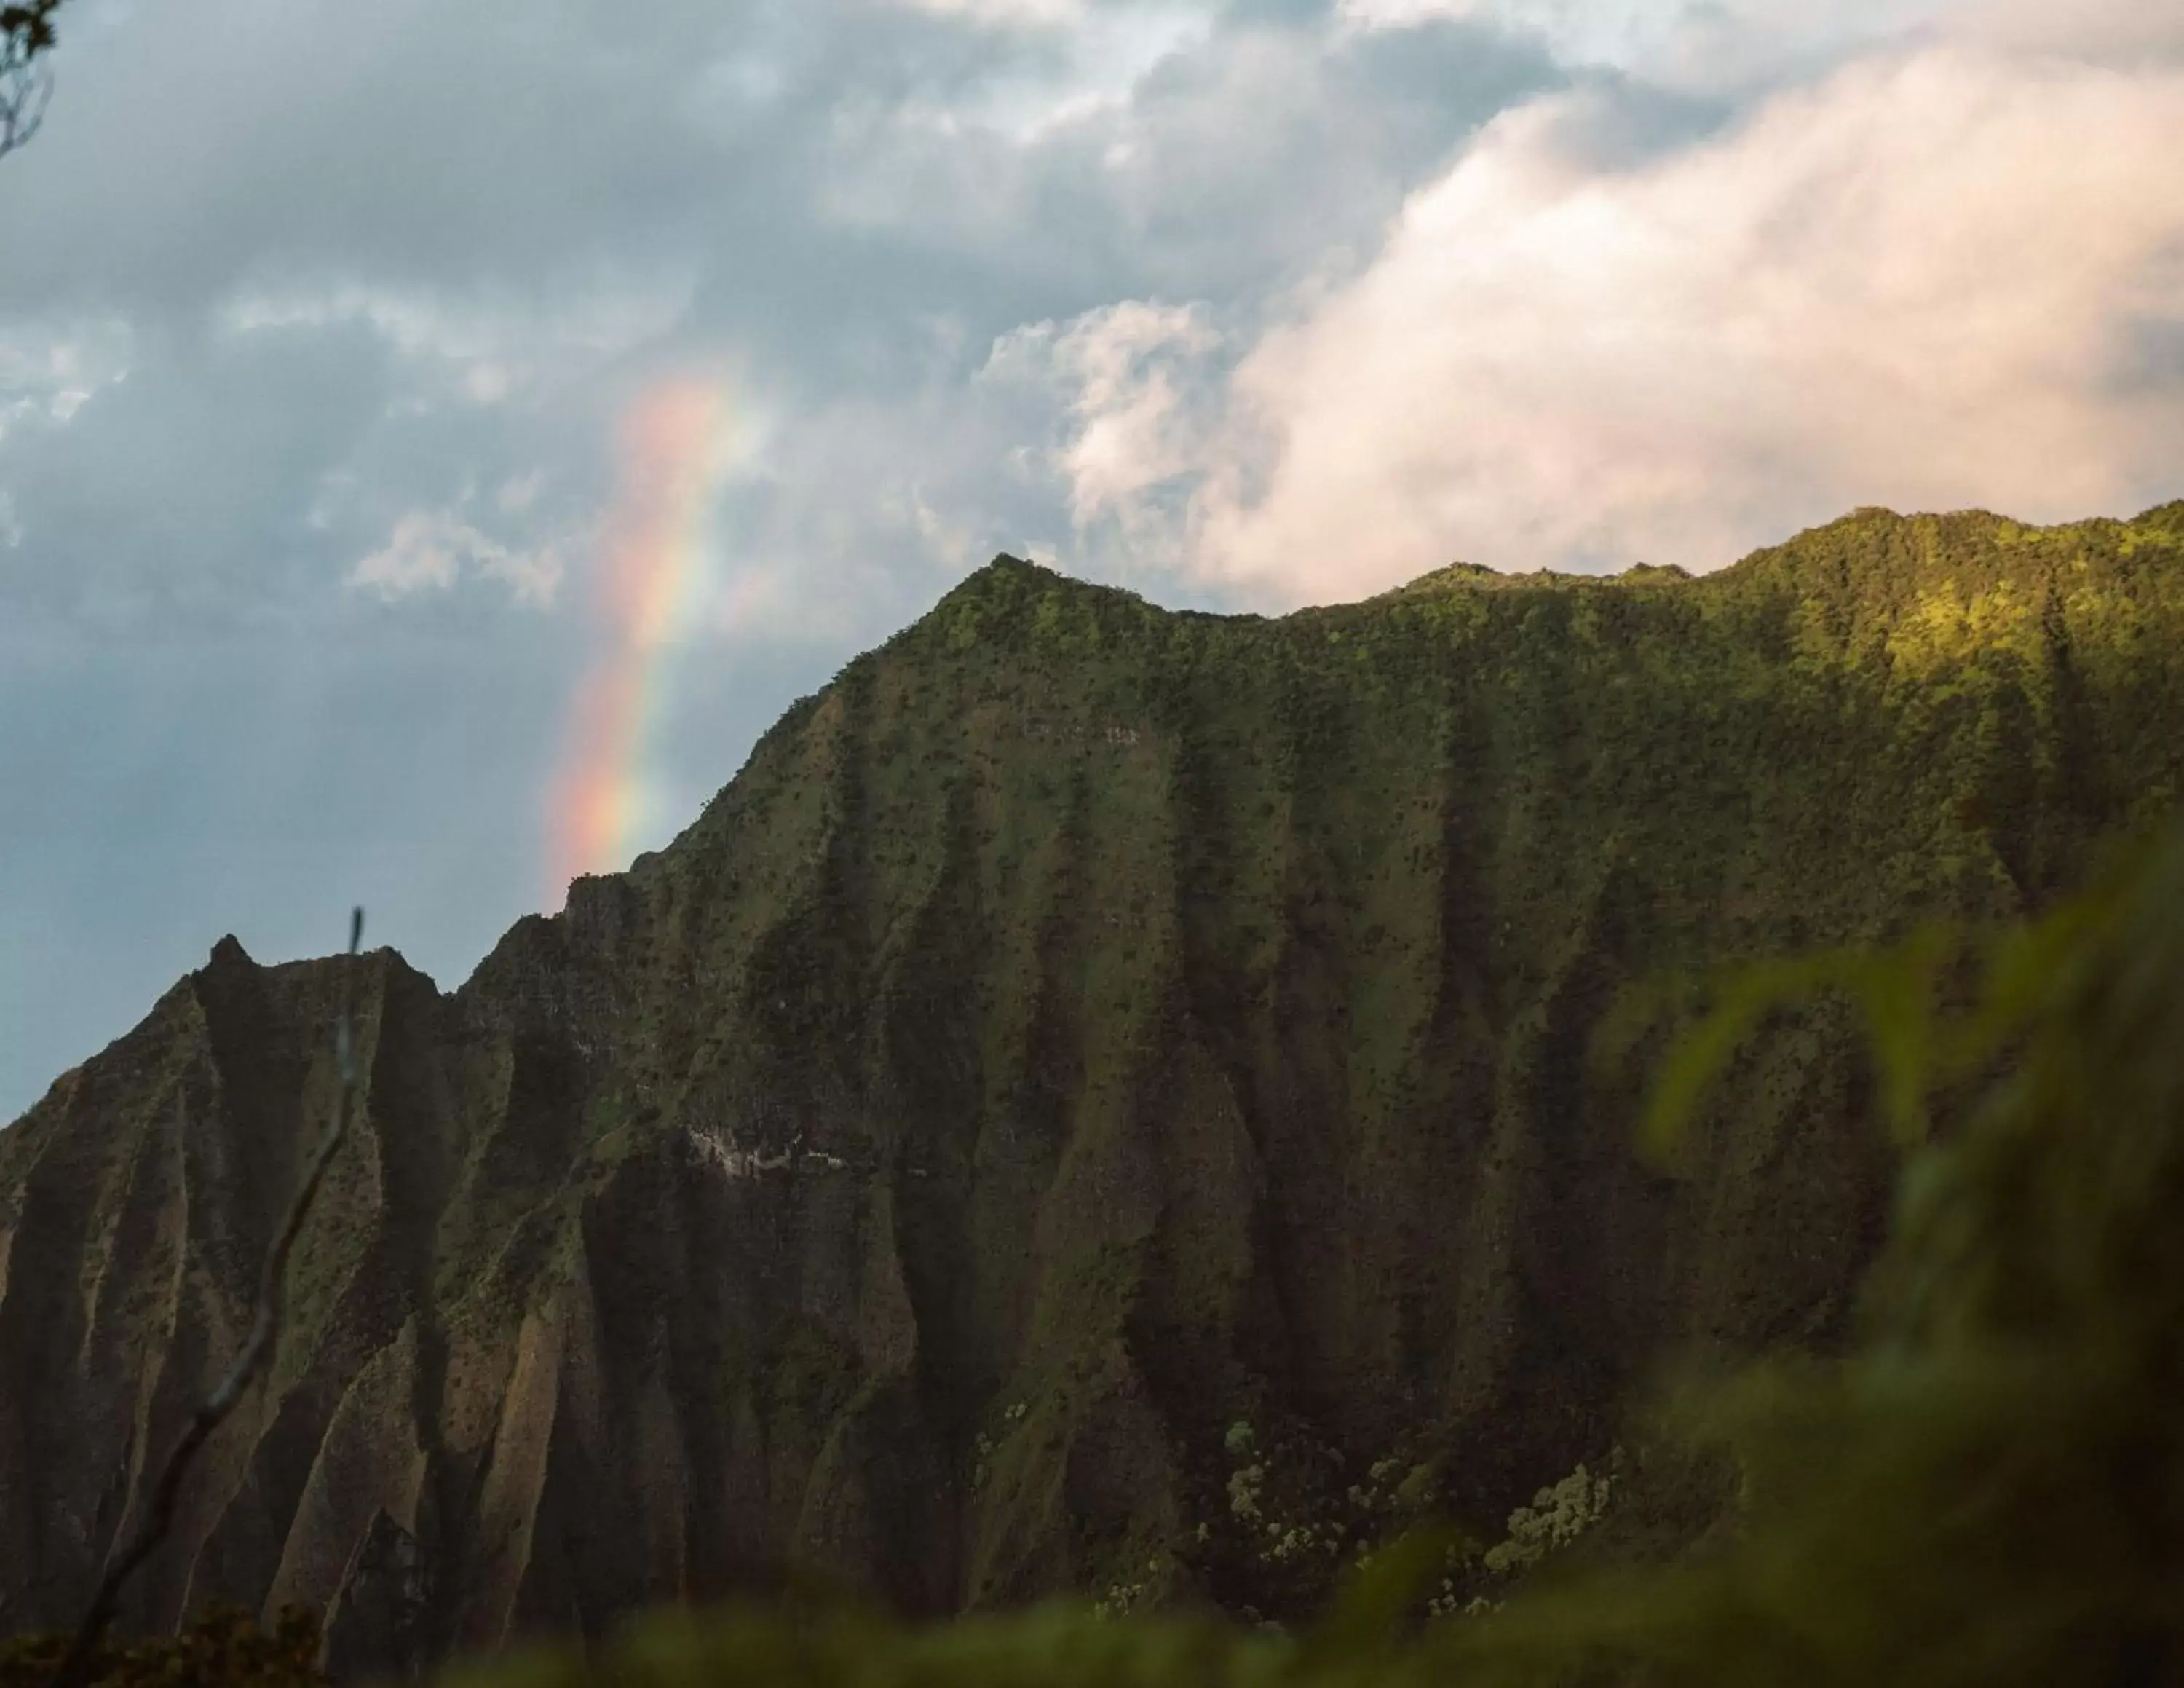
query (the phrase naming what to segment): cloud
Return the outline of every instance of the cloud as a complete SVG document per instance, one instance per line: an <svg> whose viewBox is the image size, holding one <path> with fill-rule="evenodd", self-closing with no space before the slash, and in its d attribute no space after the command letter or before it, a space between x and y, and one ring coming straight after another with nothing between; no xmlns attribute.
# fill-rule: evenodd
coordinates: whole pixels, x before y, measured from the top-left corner
<svg viewBox="0 0 2184 1688"><path fill-rule="evenodd" d="M519 515L532 507L545 488L547 478L543 470L534 468L521 473L510 476L503 481L495 494L495 502L504 514Z"/></svg>
<svg viewBox="0 0 2184 1688"><path fill-rule="evenodd" d="M554 551L520 551L493 539L452 511L411 511L400 518L386 544L358 562L345 577L350 588L373 591L385 602L453 590L466 572L505 585L516 602L542 608L552 606L565 569L561 557Z"/></svg>
<svg viewBox="0 0 2184 1688"><path fill-rule="evenodd" d="M339 331L261 334L237 344L137 332L125 377L92 386L86 398L7 428L0 444L0 484L11 493L25 539L0 562L0 621L86 617L111 628L248 621L296 598L315 572L319 593L336 579L328 548L343 537L307 523L317 478L354 453L385 419L388 360L366 336Z"/></svg>
<svg viewBox="0 0 2184 1688"><path fill-rule="evenodd" d="M966 17L992 25L1015 26L1064 24L1080 20L1084 11L1084 0L896 0L911 10L945 16Z"/></svg>
<svg viewBox="0 0 2184 1688"><path fill-rule="evenodd" d="M66 423L97 391L126 378L133 357L133 337L127 320L110 317L0 320L0 444L4 443L11 428L48 422Z"/></svg>
<svg viewBox="0 0 2184 1688"><path fill-rule="evenodd" d="M463 489L540 474L548 491L510 523L472 518L521 554L571 548L610 496L612 418L652 380L725 362L779 420L733 530L744 564L815 598L816 621L840 623L839 574L883 575L855 636L881 637L969 553L1044 541L1067 549L1072 517L1063 482L1006 467L1072 416L1063 391L978 388L987 348L1013 330L1145 298L1222 300L1225 334L1272 289L1357 269L1411 188L1497 109L1559 78L1543 53L1468 24L1346 31L1323 7L1232 8L1201 0L1022 5L820 0L796 8L670 0L605 30L585 0L487 1L454 14L401 0L355 20L327 0L214 0L188 20L153 8L70 38L64 98L39 146L8 160L11 225L41 231L0 272L0 333L96 311L127 337L132 390L97 388L67 445L22 430L0 441L0 470L32 541L0 572L0 601L143 615L186 599L198 617L338 614L359 556L377 557L378 586L437 576L397 570L388 539L404 516L461 507Z"/></svg>
<svg viewBox="0 0 2184 1688"><path fill-rule="evenodd" d="M2032 51L2122 68L2137 68L2184 61L2184 11L2155 0L2075 0L2069 6L2058 6L2043 0L1952 0L1942 14L1950 32L1961 39L2019 51Z"/></svg>
<svg viewBox="0 0 2184 1688"><path fill-rule="evenodd" d="M979 379L987 382L1034 380L1059 388L1073 426L1050 460L1069 486L1069 516L1082 528L1108 516L1133 516L1150 496L1195 468L1194 442L1201 426L1190 414L1193 397L1203 398L1204 383L1195 379L1200 365L1223 343L1204 305L1167 305L1149 301L1128 301L1084 313L1064 326L1046 321L1019 327L997 340Z"/></svg>
<svg viewBox="0 0 2184 1688"><path fill-rule="evenodd" d="M1608 68L1688 92L1752 91L1829 67L1856 52L1914 41L1965 0L1340 0L1340 13L1354 25L1368 29L1412 25L1434 17L1466 19L1538 41L1565 64ZM2143 3L2143 0L2094 0L2100 4Z"/></svg>
<svg viewBox="0 0 2184 1688"><path fill-rule="evenodd" d="M1025 85L1020 71L942 105L912 99L846 112L836 143L821 154L815 201L829 226L895 243L923 260L897 281L914 287L929 265L978 293L1031 307L1017 321L1072 315L1150 287L1169 297L1256 297L1268 287L1351 265L1376 243L1406 190L1512 100L1565 80L1544 52L1476 25L1438 20L1396 31L1346 31L1309 7L1297 20L1237 14L1200 38L1174 29L1157 57L1121 56L1134 74L1118 93L1089 66L1086 82L1036 84L1041 120L1030 124L1008 115Z"/></svg>
<svg viewBox="0 0 2184 1688"><path fill-rule="evenodd" d="M1608 91L1545 98L1500 118L1442 178L1413 196L1371 268L1258 338L1229 378L1223 417L1184 452L1162 397L1175 376L1080 383L1099 400L1077 443L1122 431L1070 468L1078 495L1095 506L1112 496L1109 464L1190 456L1195 482L1176 543L1198 571L1280 600L1357 596L1459 556L1503 567L1617 567L1637 559L1711 568L1798 525L1868 502L1922 508L1981 504L2040 519L2130 509L2176 491L2184 384L2147 349L2175 344L2184 319L2184 210L2170 167L2184 152L2184 75L2157 68L2131 72L1946 45L1858 59L1816 84L1774 95L1734 127L1633 168L1600 164L1583 140Z"/></svg>
<svg viewBox="0 0 2184 1688"><path fill-rule="evenodd" d="M1368 30L1408 26L1435 18L1466 20L1538 42L1564 64L1612 70L1663 89L1749 100L1771 89L1815 80L1852 57L1882 50L1914 50L1945 42L2048 54L2080 63L2132 68L2184 59L2184 12L2162 0L1831 0L1822 5L1807 0L1338 0L1338 9L1350 26Z"/></svg>
<svg viewBox="0 0 2184 1688"><path fill-rule="evenodd" d="M214 317L220 333L238 337L281 330L320 330L354 324L368 327L411 366L413 377L443 376L446 391L475 403L494 405L508 398L514 388L604 362L670 334L688 308L694 282L688 273L632 274L601 268L590 274L563 276L556 285L473 287L463 291L374 285L352 279L311 286L242 286L220 302Z"/></svg>

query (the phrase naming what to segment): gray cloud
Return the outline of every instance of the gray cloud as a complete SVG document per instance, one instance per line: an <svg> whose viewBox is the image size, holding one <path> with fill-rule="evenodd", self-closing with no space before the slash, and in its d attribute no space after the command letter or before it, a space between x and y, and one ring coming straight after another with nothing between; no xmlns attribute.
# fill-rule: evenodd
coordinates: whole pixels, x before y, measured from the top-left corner
<svg viewBox="0 0 2184 1688"><path fill-rule="evenodd" d="M537 552L601 504L611 421L647 378L694 357L731 355L751 398L781 416L784 455L760 522L794 545L799 502L838 512L834 467L804 433L872 439L894 416L895 504L872 512L871 539L897 537L922 486L978 466L917 462L939 408L974 409L967 383L1002 334L1132 296L1222 299L1232 310L1365 261L1404 192L1496 109L1559 77L1549 62L1475 25L1438 20L1401 31L1340 30L1325 8L1240 8L1191 21L1149 7L1103 8L1111 36L1165 54L1142 66L1078 63L1084 20L1052 8L926 10L855 1L647 8L632 20L569 0L507 7L269 8L218 0L196 9L142 8L63 59L70 98L36 148L10 162L11 222L38 235L0 277L0 322L95 308L134 333L132 366L72 420L0 444L0 479L28 536L0 586L56 610L78 600L201 602L231 589L254 614L288 586L309 595L477 485L542 475L556 500L493 544Z"/></svg>

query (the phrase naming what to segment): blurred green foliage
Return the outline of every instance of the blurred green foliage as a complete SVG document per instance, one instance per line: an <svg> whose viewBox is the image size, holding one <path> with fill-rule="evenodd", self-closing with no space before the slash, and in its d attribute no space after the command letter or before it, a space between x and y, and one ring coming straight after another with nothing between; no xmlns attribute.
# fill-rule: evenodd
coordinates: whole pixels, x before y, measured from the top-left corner
<svg viewBox="0 0 2184 1688"><path fill-rule="evenodd" d="M1869 1288L1863 1342L1839 1364L1778 1357L1679 1403L1685 1433L1731 1448L1741 1476L1741 1518L1727 1544L1663 1570L1604 1573L1520 1601L1451 1646L1475 1680L1561 1680L1574 1665L1620 1663L1635 1680L1700 1683L2159 1683L2184 1674L2184 1443L2176 1408L2184 1357L2184 830L2172 830L2122 853L2092 889L2039 922L1983 944L1925 934L1854 969L1839 956L1752 976L1724 998L1707 1034L1750 1022L1788 989L1826 983L1861 992L1899 1100L1999 1068L1947 1117L1901 1179L1894 1239ZM1977 981L1952 1010L1942 956L1952 947Z"/></svg>
<svg viewBox="0 0 2184 1688"><path fill-rule="evenodd" d="M109 1688L320 1688L326 1680L318 1664L321 1632L315 1617L291 1607L268 1629L237 1607L208 1607L182 1633L125 1644L110 1640L101 1645L93 1666L95 1679ZM0 1640L0 1688L47 1688L59 1669L72 1637L52 1633Z"/></svg>

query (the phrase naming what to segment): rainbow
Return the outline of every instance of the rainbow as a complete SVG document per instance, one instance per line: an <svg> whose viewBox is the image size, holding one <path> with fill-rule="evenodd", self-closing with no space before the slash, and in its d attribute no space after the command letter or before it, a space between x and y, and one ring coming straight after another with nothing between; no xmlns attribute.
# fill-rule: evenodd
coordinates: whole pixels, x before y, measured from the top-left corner
<svg viewBox="0 0 2184 1688"><path fill-rule="evenodd" d="M598 651L574 696L560 770L550 787L547 830L548 907L560 906L573 878L626 865L652 820L656 784L648 763L666 705L677 653L702 611L716 551L710 519L737 444L735 422L726 388L719 383L679 379L658 383L641 394L622 417L620 489L604 534L594 579Z"/></svg>

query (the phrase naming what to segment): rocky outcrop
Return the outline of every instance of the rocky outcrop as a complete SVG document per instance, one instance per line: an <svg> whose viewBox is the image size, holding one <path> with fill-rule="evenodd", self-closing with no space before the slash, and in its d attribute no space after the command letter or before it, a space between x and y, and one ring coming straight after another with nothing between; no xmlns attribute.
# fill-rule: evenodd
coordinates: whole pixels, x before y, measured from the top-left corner
<svg viewBox="0 0 2184 1688"><path fill-rule="evenodd" d="M924 1612L1074 1587L1146 1598L1188 1590L1267 1612L1303 1605L1397 1503L1486 1521L1607 1445L1630 1389L1680 1346L1831 1341L1880 1232L1890 1161L1849 1023L1827 1006L1781 1018L1738 1059L1672 1176L1632 1153L1636 1078L1588 1065L1591 1032L1624 986L1660 970L1892 932L1921 914L2008 917L2070 879L2104 830L2171 802L2184 775L2184 506L2125 523L2028 530L1994 517L1857 515L1703 580L1650 569L1603 581L1446 571L1377 601L1268 621L1175 614L1002 558L785 718L686 834L623 875L577 881L560 916L522 920L451 998L388 953L261 969L231 941L0 1137L0 1629L69 1621L198 1395L240 1341L261 1250L332 1095L330 1024L346 964L362 1003L363 1105L299 1247L276 1371L217 1436L185 1492L176 1536L131 1592L129 1622L159 1627L212 1597L322 1608L337 1669L399 1672L533 1628L597 1629L640 1601L713 1596L811 1565Z"/></svg>

